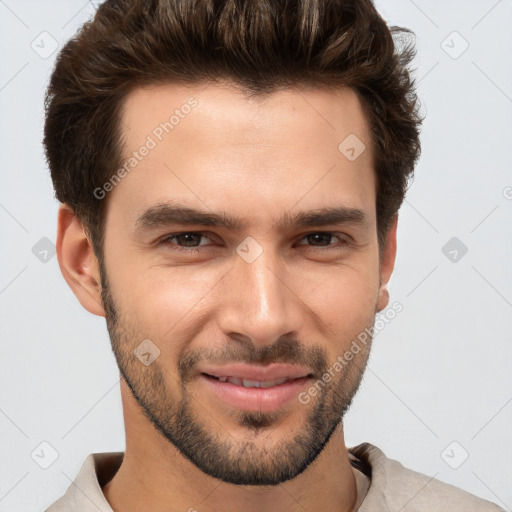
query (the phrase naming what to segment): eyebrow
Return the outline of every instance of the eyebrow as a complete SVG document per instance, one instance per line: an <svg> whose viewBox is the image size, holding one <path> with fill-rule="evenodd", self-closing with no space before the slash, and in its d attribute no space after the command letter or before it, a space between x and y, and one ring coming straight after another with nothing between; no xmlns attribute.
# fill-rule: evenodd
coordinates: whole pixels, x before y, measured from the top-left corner
<svg viewBox="0 0 512 512"><path fill-rule="evenodd" d="M135 223L135 230L139 232L148 231L152 229L174 225L197 225L221 228L235 231L241 230L250 223L245 219L240 219L225 212L208 212L178 204L166 202L157 204L144 211L137 219ZM277 229L282 230L293 228L316 227L337 224L350 224L366 226L369 222L364 210L343 206L320 208L308 211L301 211L295 214L286 211L277 223Z"/></svg>

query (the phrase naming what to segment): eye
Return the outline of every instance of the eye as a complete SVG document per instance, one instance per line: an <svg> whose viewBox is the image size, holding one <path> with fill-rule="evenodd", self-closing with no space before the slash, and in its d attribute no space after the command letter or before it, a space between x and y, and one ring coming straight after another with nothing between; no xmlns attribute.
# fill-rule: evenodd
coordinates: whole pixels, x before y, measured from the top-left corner
<svg viewBox="0 0 512 512"><path fill-rule="evenodd" d="M347 246L349 245L349 241L344 238L342 238L337 235L333 233L327 232L316 232L305 235L301 240L308 240L311 246L316 250L325 250L334 249ZM337 244L333 244L329 243L333 238L338 239L339 242ZM306 245L301 243L300 243L297 245Z"/></svg>
<svg viewBox="0 0 512 512"><path fill-rule="evenodd" d="M173 250L180 252L187 253L199 252L201 246L211 246L208 242L211 238L204 233L198 232L184 232L167 235L157 244L166 246ZM309 245L314 251L322 251L342 248L348 246L350 242L347 239L330 232L314 232L304 236L297 245L300 246ZM331 243L333 239L338 240L338 243ZM302 243L303 240L307 240L308 243Z"/></svg>
<svg viewBox="0 0 512 512"><path fill-rule="evenodd" d="M196 252L198 251L197 247L209 244L201 243L201 238L210 239L202 233L196 232L184 232L167 236L158 243L161 244L170 246L174 249L183 252ZM176 243L172 241L175 239Z"/></svg>

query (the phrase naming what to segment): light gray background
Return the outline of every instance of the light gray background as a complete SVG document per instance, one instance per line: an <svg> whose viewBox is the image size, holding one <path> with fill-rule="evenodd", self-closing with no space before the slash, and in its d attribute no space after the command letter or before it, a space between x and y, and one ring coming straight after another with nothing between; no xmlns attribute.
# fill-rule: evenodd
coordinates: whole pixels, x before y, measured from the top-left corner
<svg viewBox="0 0 512 512"><path fill-rule="evenodd" d="M348 447L367 440L410 468L455 485L512 510L512 350L511 346L512 316L512 176L510 158L512 139L512 0L478 0L379 0L376 5L389 24L403 25L416 31L419 54L416 63L422 109L427 114L422 133L423 151L412 186L400 214L397 264L390 285L391 300L403 303L403 310L377 337L362 386L344 423ZM42 151L43 95L56 53L42 59L30 45L42 52L52 48L47 31L61 46L94 11L94 4L80 0L50 1L0 0L0 106L1 174L0 215L2 247L0 265L1 340L0 377L0 511L42 510L64 493L89 453L124 450L124 433L117 372L104 319L90 315L80 305L60 274L56 257L49 253L45 264L31 250L44 237L55 243L57 207ZM442 253L443 246L455 236L469 249L456 263ZM59 456L47 470L35 463L50 462L51 450L40 443L48 442ZM470 45L457 59L465 41ZM454 470L464 458L466 450L470 457Z"/></svg>

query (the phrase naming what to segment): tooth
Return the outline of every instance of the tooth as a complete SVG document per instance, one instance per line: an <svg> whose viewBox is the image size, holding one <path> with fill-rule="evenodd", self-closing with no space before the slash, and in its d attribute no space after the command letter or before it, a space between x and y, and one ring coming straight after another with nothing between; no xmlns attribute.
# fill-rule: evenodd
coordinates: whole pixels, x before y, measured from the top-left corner
<svg viewBox="0 0 512 512"><path fill-rule="evenodd" d="M258 381L253 381L245 379L243 379L243 386L246 387L254 388L254 387L258 388L263 386L260 385L263 384Z"/></svg>
<svg viewBox="0 0 512 512"><path fill-rule="evenodd" d="M241 379L234 377L217 377L222 382L227 382L231 383L235 385L242 386L248 388L267 388L282 384L290 380L289 378L285 377L276 380L266 381L255 381L247 379Z"/></svg>

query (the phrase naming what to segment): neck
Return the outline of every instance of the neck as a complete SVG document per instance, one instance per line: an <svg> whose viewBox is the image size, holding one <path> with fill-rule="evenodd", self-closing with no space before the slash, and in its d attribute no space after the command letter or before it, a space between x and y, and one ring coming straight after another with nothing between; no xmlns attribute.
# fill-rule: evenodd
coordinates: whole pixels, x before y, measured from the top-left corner
<svg viewBox="0 0 512 512"><path fill-rule="evenodd" d="M352 512L357 495L355 478L344 441L343 426L341 422L316 460L298 476L277 486L242 486L224 482L205 474L186 458L153 427L130 396L125 384L122 384L123 408L125 417L126 439L126 449L122 465L112 480L103 487L103 492L112 509L121 512L132 512L149 509L153 512L195 511L206 512L237 512L241 510L248 512L276 512L280 511L301 512L305 510L312 512Z"/></svg>

